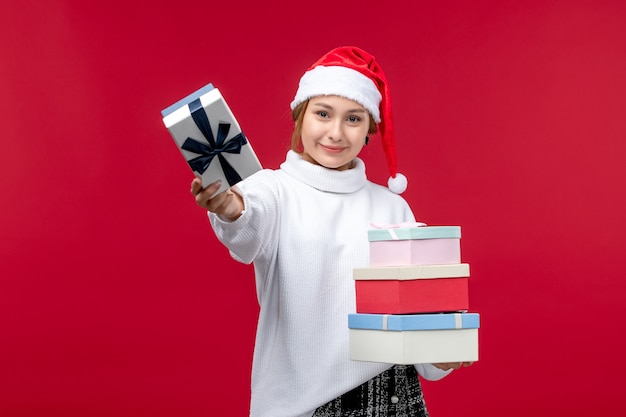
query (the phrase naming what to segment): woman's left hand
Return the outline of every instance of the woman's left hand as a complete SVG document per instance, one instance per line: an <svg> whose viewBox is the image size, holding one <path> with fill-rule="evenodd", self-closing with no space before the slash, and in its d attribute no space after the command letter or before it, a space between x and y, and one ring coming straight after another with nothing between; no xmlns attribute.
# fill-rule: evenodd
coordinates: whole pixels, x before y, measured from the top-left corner
<svg viewBox="0 0 626 417"><path fill-rule="evenodd" d="M434 363L433 365L438 368L442 370L447 371L451 369L455 370L461 368L462 366L465 367L471 366L474 362L454 362L452 363Z"/></svg>

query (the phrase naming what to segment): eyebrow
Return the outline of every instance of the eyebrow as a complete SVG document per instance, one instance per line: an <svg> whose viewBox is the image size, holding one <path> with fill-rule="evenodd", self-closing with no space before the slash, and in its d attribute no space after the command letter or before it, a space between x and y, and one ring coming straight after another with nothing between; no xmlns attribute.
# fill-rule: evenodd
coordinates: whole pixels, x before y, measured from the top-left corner
<svg viewBox="0 0 626 417"><path fill-rule="evenodd" d="M330 110L334 110L336 109L332 106L328 104L322 102L318 102L313 104L313 106L317 106ZM366 113L368 112L364 109L356 108L352 109L347 110L347 113Z"/></svg>

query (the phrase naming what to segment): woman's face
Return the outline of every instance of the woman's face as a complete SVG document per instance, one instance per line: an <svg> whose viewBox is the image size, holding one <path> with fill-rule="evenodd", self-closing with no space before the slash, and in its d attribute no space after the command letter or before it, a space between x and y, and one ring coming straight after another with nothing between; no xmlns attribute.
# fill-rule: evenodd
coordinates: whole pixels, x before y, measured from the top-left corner
<svg viewBox="0 0 626 417"><path fill-rule="evenodd" d="M310 99L302 121L301 138L303 149L302 158L312 163L332 169L342 170L349 169L352 161L359 153L363 147L369 128L369 113L363 106L351 100L337 96L319 96Z"/></svg>

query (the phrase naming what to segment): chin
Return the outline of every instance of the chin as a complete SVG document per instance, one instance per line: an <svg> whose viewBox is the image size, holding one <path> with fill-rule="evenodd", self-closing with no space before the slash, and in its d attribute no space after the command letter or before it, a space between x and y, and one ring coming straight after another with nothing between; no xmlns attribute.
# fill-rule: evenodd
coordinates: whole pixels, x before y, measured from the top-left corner
<svg viewBox="0 0 626 417"><path fill-rule="evenodd" d="M347 162L342 162L338 163L336 162L324 164L321 165L329 169L340 170L345 170L349 168L350 167L350 163L349 161Z"/></svg>
<svg viewBox="0 0 626 417"><path fill-rule="evenodd" d="M348 168L352 160L352 159L348 160L344 157L339 156L335 157L326 155L317 155L314 157L310 155L311 159L314 160L316 164L324 167L328 169L342 170Z"/></svg>

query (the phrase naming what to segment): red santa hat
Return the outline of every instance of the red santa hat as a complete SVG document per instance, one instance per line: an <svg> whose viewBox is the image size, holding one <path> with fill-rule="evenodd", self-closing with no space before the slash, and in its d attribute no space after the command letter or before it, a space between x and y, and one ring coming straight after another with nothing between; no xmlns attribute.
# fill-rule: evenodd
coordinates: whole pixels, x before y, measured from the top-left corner
<svg viewBox="0 0 626 417"><path fill-rule="evenodd" d="M336 95L350 99L360 104L369 111L379 128L390 174L388 185L393 192L399 194L405 191L407 187L407 180L405 176L397 172L396 151L392 119L390 94L386 77L382 69L371 54L359 48L351 46L342 46L329 51L311 66L300 79L299 86L294 99L291 104L292 110L301 103L313 97L324 95Z"/></svg>

